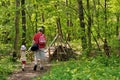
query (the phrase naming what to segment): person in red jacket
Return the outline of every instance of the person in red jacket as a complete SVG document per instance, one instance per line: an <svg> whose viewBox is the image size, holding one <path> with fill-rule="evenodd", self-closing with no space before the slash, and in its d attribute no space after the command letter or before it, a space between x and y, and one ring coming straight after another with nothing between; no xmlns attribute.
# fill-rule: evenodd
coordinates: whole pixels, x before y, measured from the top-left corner
<svg viewBox="0 0 120 80"><path fill-rule="evenodd" d="M46 38L44 34L43 33L44 29L43 31L43 28L39 28L38 32L33 36L33 45L35 43L39 45L39 50L35 51L34 52L34 60L35 64L33 70L36 71L37 69L38 62L40 62L40 70L43 70L43 67L45 59L45 50L44 52L46 45Z"/></svg>

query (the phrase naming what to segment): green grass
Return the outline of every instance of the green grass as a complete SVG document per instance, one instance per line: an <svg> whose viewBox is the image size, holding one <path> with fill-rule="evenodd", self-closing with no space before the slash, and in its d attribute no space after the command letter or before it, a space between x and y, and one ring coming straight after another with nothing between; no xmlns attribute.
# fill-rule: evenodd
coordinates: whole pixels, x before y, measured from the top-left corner
<svg viewBox="0 0 120 80"><path fill-rule="evenodd" d="M13 72L17 67L16 66L17 63L13 63L11 59L11 57L4 57L4 58L0 60L0 80L7 80L7 76Z"/></svg>
<svg viewBox="0 0 120 80"><path fill-rule="evenodd" d="M73 60L66 62L61 62L56 64L58 64L57 66L53 66L50 71L51 72L46 73L43 77L35 79L36 80L120 80L120 61L119 57L112 57L110 58L98 56L99 57L93 58L87 58L83 57L82 59L78 60Z"/></svg>

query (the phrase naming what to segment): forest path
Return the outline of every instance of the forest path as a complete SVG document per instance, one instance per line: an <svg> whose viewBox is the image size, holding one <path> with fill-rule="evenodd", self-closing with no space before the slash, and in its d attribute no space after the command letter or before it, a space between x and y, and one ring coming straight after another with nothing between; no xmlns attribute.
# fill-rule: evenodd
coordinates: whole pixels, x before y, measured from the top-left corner
<svg viewBox="0 0 120 80"><path fill-rule="evenodd" d="M31 80L36 77L41 76L45 73L50 70L50 68L51 64L46 64L43 70L40 70L39 66L38 66L36 71L33 70L33 68L34 64L32 63L27 63L25 69L25 71L22 71L21 69L17 71L15 71L9 76L8 80Z"/></svg>
<svg viewBox="0 0 120 80"><path fill-rule="evenodd" d="M34 62L28 62L25 67L25 71L21 71L23 70L21 69L17 71L15 71L9 76L8 80L31 80L36 77L44 75L44 73L45 73L51 69L49 68L53 65L51 64L50 64L48 60L49 56L49 55L48 51L46 54L47 60L45 66L44 64L44 69L42 70L41 71L39 66L38 66L36 71L33 70L34 64ZM50 49L52 50L49 52L53 53L54 51L54 49ZM21 67L21 66L20 65L20 67Z"/></svg>

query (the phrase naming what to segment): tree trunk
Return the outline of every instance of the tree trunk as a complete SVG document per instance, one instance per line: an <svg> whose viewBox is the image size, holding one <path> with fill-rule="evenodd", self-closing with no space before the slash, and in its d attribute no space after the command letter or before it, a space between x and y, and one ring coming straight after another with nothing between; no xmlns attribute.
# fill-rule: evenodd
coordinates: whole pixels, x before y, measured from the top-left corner
<svg viewBox="0 0 120 80"><path fill-rule="evenodd" d="M87 41L86 40L85 27L84 19L83 6L82 0L77 0L78 4L79 14L80 26L82 30L82 32L81 36L82 34L81 38L82 42L82 46L83 50L86 49L87 45L86 43Z"/></svg>
<svg viewBox="0 0 120 80"><path fill-rule="evenodd" d="M57 18L56 21L58 32L58 33L61 39L62 38L63 40L63 35L62 31L61 26L60 18Z"/></svg>
<svg viewBox="0 0 120 80"><path fill-rule="evenodd" d="M118 38L118 46L119 44L118 49L118 56L120 56L120 33L119 31Z"/></svg>
<svg viewBox="0 0 120 80"><path fill-rule="evenodd" d="M44 12L42 12L41 19L42 23L44 24L45 21ZM42 26L43 30L43 35L45 32L45 26Z"/></svg>
<svg viewBox="0 0 120 80"><path fill-rule="evenodd" d="M37 31L38 25L37 26L38 21L38 17L37 19L38 15L38 12L37 14L38 9L38 5L36 3L35 8L36 10L35 15L36 13L35 20L35 28L36 34L38 30Z"/></svg>
<svg viewBox="0 0 120 80"><path fill-rule="evenodd" d="M17 59L18 46L19 34L19 18L20 10L19 12L20 1L18 0L16 0L16 6L15 19L15 37L14 46L13 57L13 61L16 61Z"/></svg>
<svg viewBox="0 0 120 80"><path fill-rule="evenodd" d="M99 17L100 15L99 15L99 10L100 10L100 0L97 0L97 4L96 4L96 0L93 0L93 4L94 4L94 12L95 12L95 17L96 17L95 19L96 19L96 23L97 23L97 28L96 27L97 37L99 39L100 38L100 23L99 23L101 21L99 20L101 18ZM96 6L97 5L97 6Z"/></svg>
<svg viewBox="0 0 120 80"><path fill-rule="evenodd" d="M73 26L72 20L71 16L72 17L70 13L67 13L70 11L67 11L66 15L67 17L67 27L70 28L72 26ZM68 29L67 32L67 37L66 35L67 39L65 40L70 41L71 40L70 37L71 37L71 33L70 29ZM67 1L69 0L66 0L66 7L70 6L69 5L69 2L71 5L71 0Z"/></svg>
<svg viewBox="0 0 120 80"><path fill-rule="evenodd" d="M105 23L105 39L106 39L108 35L107 32L108 32L107 29L108 31L107 24L107 0L105 0L105 4L104 2L105 7L104 5L105 9L104 11L105 17L104 19Z"/></svg>
<svg viewBox="0 0 120 80"><path fill-rule="evenodd" d="M45 23L44 12L42 12L41 20L44 24L44 21Z"/></svg>
<svg viewBox="0 0 120 80"><path fill-rule="evenodd" d="M116 14L117 19L117 23L116 26L117 24L116 29L116 36L118 36L119 32L119 23L120 19L119 21L119 16L120 15Z"/></svg>
<svg viewBox="0 0 120 80"><path fill-rule="evenodd" d="M99 9L100 4L100 0L98 0L98 10L96 16L98 28L97 31L97 37L100 38L100 32L99 19L99 13L100 7Z"/></svg>
<svg viewBox="0 0 120 80"><path fill-rule="evenodd" d="M110 57L110 45L109 47L106 39L104 41L104 51L106 56Z"/></svg>
<svg viewBox="0 0 120 80"><path fill-rule="evenodd" d="M22 15L22 31L23 29L22 36L22 44L24 44L25 46L26 42L26 19L25 6L25 0L21 0L22 13L21 11Z"/></svg>
<svg viewBox="0 0 120 80"><path fill-rule="evenodd" d="M87 4L88 14L88 52L90 52L92 47L91 42L91 16L90 9L89 0L87 0Z"/></svg>

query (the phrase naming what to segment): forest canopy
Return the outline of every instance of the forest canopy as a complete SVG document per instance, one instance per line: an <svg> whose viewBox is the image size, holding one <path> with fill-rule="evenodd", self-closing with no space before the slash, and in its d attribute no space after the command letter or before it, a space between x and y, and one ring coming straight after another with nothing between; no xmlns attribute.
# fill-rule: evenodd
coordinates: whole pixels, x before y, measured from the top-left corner
<svg viewBox="0 0 120 80"><path fill-rule="evenodd" d="M35 34L40 26L44 26L45 28L45 33L47 37L47 45L49 45L52 41L58 32L59 32L57 27L58 25L57 23L59 18L59 26L61 26L62 33L64 41L69 41L71 45L75 42L75 43L79 44L75 46L74 45L72 46L78 48L78 50L82 50L90 52L93 49L103 50L104 40L108 41L107 42L107 46L111 48L109 49L116 53L116 52L119 47L118 42L119 27L120 23L119 19L120 9L120 1L118 0L85 0L87 1L81 0L0 0L0 7L1 5L0 14L0 36L1 36L0 40L1 46L0 51L5 53L11 52L11 50L16 52L20 49L19 48L22 43L25 43L27 47L31 46L33 34ZM6 48L5 52L4 51Z"/></svg>

